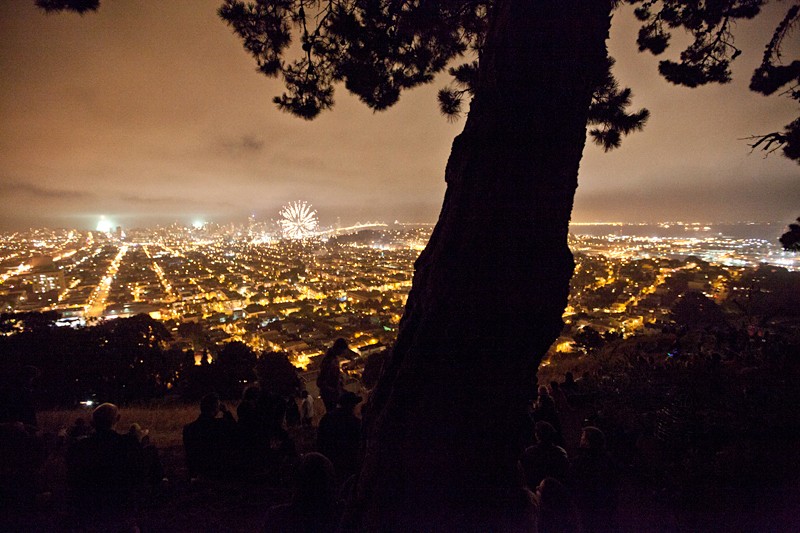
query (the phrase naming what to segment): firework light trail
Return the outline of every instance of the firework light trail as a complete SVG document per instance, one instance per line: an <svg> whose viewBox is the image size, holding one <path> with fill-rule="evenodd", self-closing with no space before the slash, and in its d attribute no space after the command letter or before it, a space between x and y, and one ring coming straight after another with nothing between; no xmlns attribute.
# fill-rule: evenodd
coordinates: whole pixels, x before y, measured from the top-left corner
<svg viewBox="0 0 800 533"><path fill-rule="evenodd" d="M284 206L279 213L283 219L278 221L282 229L284 237L295 239L304 239L315 235L318 225L318 221L315 210L308 204L304 201L297 201Z"/></svg>

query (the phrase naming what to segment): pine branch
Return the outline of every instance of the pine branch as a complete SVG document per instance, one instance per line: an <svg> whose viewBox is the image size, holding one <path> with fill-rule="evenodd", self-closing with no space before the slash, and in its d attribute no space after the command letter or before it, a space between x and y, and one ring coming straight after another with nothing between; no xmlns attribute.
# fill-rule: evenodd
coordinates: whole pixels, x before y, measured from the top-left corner
<svg viewBox="0 0 800 533"><path fill-rule="evenodd" d="M82 15L90 11L95 11L99 8L100 0L36 0L35 5L46 12L74 11Z"/></svg>

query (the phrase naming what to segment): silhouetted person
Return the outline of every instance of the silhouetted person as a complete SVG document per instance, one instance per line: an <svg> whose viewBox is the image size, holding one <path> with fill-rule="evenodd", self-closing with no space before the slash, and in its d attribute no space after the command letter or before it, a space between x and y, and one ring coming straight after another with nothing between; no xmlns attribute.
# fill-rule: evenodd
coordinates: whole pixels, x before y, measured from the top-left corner
<svg viewBox="0 0 800 533"><path fill-rule="evenodd" d="M550 392L555 404L557 417L560 423L560 440L559 444L573 454L579 441L582 425L582 421L578 412L571 406L563 387L556 381L551 381L550 386Z"/></svg>
<svg viewBox="0 0 800 533"><path fill-rule="evenodd" d="M357 468L361 431L361 421L354 413L355 406L361 401L361 397L346 390L339 398L337 408L325 414L319 424L317 435L317 450L330 459L336 471L337 479L341 482L356 472Z"/></svg>
<svg viewBox="0 0 800 533"><path fill-rule="evenodd" d="M533 417L536 422L543 421L548 422L555 430L557 435L555 442L559 444L563 444L563 438L561 434L561 423L556 409L556 405L546 386L540 386L538 389L538 395L534 406Z"/></svg>
<svg viewBox="0 0 800 533"><path fill-rule="evenodd" d="M91 432L91 428L90 426L83 417L77 417L71 426L66 431L66 436L67 440L70 444L84 437L88 436Z"/></svg>
<svg viewBox="0 0 800 533"><path fill-rule="evenodd" d="M236 442L237 428L235 420L224 404L220 403L218 396L212 393L202 398L200 406L200 414L197 420L183 427L183 439L189 473L192 478L199 476L211 478L229 478L235 476L236 458Z"/></svg>
<svg viewBox="0 0 800 533"><path fill-rule="evenodd" d="M536 443L525 450L521 460L527 486L533 491L546 477L551 477L565 483L569 472L569 462L567 452L561 447L556 444L557 433L550 423L544 421L536 422L535 431Z"/></svg>
<svg viewBox="0 0 800 533"><path fill-rule="evenodd" d="M338 398L343 391L343 380L339 364L339 357L343 354L349 351L346 339L338 338L331 347L327 351L320 364L320 371L316 382L318 387L327 412L333 411L336 407Z"/></svg>
<svg viewBox="0 0 800 533"><path fill-rule="evenodd" d="M312 426L315 413L314 399L308 392L306 389L301 392L301 423L305 426Z"/></svg>
<svg viewBox="0 0 800 533"><path fill-rule="evenodd" d="M260 414L264 421L266 430L269 438L284 432L284 424L286 416L287 406L287 402L285 398L266 389L262 389L260 395L258 402L258 407Z"/></svg>
<svg viewBox="0 0 800 533"><path fill-rule="evenodd" d="M117 433L114 428L120 417L118 406L110 403L103 403L93 411L92 422L95 431L90 435L76 440L68 449L66 459L68 484L78 504L89 504L96 510L99 503L114 506L126 504L132 490L148 478L147 458L141 444L134 435Z"/></svg>
<svg viewBox="0 0 800 533"><path fill-rule="evenodd" d="M611 458L606 450L605 436L601 430L592 426L583 428L578 454L572 464L572 474L575 490L575 497L583 519L584 530L588 532L614 531L617 500L617 470Z"/></svg>
<svg viewBox="0 0 800 533"><path fill-rule="evenodd" d="M237 408L238 423L242 427L250 428L251 427L255 428L263 423L258 411L258 406L261 392L259 386L249 386L243 391L242 398Z"/></svg>
<svg viewBox="0 0 800 533"><path fill-rule="evenodd" d="M0 501L10 501L15 500L20 503L30 503L38 490L38 472L46 457L46 447L43 436L39 433L34 402L34 382L41 375L37 367L27 365L11 376L2 376L3 380L0 387L0 456Z"/></svg>
<svg viewBox="0 0 800 533"><path fill-rule="evenodd" d="M27 365L15 376L0 389L0 423L8 423L19 422L32 427L38 427L34 402L34 382L41 375L39 370L36 366Z"/></svg>
<svg viewBox="0 0 800 533"><path fill-rule="evenodd" d="M262 386L255 404L255 410L251 410L250 399L242 406L245 422L244 428L249 432L248 440L250 449L256 455L248 455L248 450L245 450L246 474L254 474L262 477L266 475L269 480L276 482L280 481L280 472L287 462L296 458L296 450L294 442L284 426L287 409L287 400L282 396L269 389Z"/></svg>
<svg viewBox="0 0 800 533"><path fill-rule="evenodd" d="M567 397L569 399L570 396L576 394L578 391L578 387L574 377L574 375L571 371L565 372L564 380L561 384L560 387Z"/></svg>
<svg viewBox="0 0 800 533"><path fill-rule="evenodd" d="M311 533L336 531L341 517L342 507L336 496L336 484L334 468L330 460L319 453L310 453L303 456L295 476L293 497L290 503L271 507L267 513L263 530L266 533Z"/></svg>
<svg viewBox="0 0 800 533"><path fill-rule="evenodd" d="M550 381L550 394L555 404L556 411L559 416L563 416L572 410L566 395L557 381Z"/></svg>
<svg viewBox="0 0 800 533"><path fill-rule="evenodd" d="M535 493L539 508L538 533L581 533L580 518L577 507L567 487L556 479L548 477L542 480L536 489Z"/></svg>
<svg viewBox="0 0 800 533"><path fill-rule="evenodd" d="M286 399L286 409L285 420L287 427L291 428L299 426L301 423L301 415L300 410L297 403L297 395L294 395Z"/></svg>
<svg viewBox="0 0 800 533"><path fill-rule="evenodd" d="M37 433L33 427L19 422L0 423L0 508L21 505L27 505L33 503L36 494L40 492L40 468L47 458L47 448L44 439Z"/></svg>
<svg viewBox="0 0 800 533"><path fill-rule="evenodd" d="M256 386L250 386L244 390L242 399L237 408L239 438L246 464L258 463L263 454L268 442L267 425L259 405L261 390Z"/></svg>

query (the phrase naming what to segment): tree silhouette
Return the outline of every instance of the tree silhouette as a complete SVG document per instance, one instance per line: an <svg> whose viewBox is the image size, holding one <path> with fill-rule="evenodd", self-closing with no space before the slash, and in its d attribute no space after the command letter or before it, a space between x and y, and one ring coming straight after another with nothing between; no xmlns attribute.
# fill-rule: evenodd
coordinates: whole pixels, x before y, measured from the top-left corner
<svg viewBox="0 0 800 533"><path fill-rule="evenodd" d="M93 395L101 401L125 402L163 396L185 366L180 352L165 351L164 346L171 335L162 324L145 315L102 322L96 326L77 329L53 326L57 312L0 315L0 325L8 321L17 330L13 336L0 335L0 376L9 376L25 365L34 365L42 371L37 384L43 400L52 405L70 406Z"/></svg>
<svg viewBox="0 0 800 533"><path fill-rule="evenodd" d="M288 92L273 99L280 108L308 120L333 106L334 84L339 82L374 110L385 109L398 101L401 91L430 81L456 59L471 55L479 58L447 69L454 82L438 93L441 112L452 118L460 116L465 96L474 96L480 85L480 61L487 46L487 35L494 16L503 11L504 1L444 1L398 2L354 0L335 2L225 0L218 13L244 41L245 48L256 59L260 71L269 77L282 76ZM668 48L674 29L687 30L694 40L681 52L679 61L661 60L658 71L670 82L690 87L731 81L730 63L742 53L735 45L733 29L737 20L754 18L770 0L681 1L677 0L602 1L611 9L624 2L635 6L635 16L642 22L637 41L639 49L659 56ZM649 115L645 109L629 114L631 89L620 89L610 72L614 60L607 56L605 75L597 79L588 120L593 140L607 150L620 146L622 136L641 128ZM752 76L750 90L766 95L779 94L800 102L800 60L782 64L782 44L800 20L800 4L792 3L765 48L761 63ZM785 157L800 161L800 117L780 131L751 137L754 147L770 153L782 147ZM286 57L293 39L299 39L303 54L289 62ZM534 30L538 21L530 20L526 26Z"/></svg>
<svg viewBox="0 0 800 533"><path fill-rule="evenodd" d="M211 348L214 344L209 337L208 333L198 322L184 322L179 325L177 330L178 334L191 342L193 349L197 351Z"/></svg>
<svg viewBox="0 0 800 533"><path fill-rule="evenodd" d="M7 333L16 330L22 332L28 332L37 333L43 330L48 330L55 327L55 322L61 317L57 311L47 311L43 312L0 313L0 333Z"/></svg>
<svg viewBox="0 0 800 533"><path fill-rule="evenodd" d="M171 334L162 323L145 314L139 314L129 318L107 321L90 329L90 334L98 347L98 356L93 366L92 373L97 382L105 397L118 401L125 401L160 396L165 389L167 380L172 373L164 354L166 342L171 339Z"/></svg>
<svg viewBox="0 0 800 533"><path fill-rule="evenodd" d="M255 366L255 372L258 378L259 384L263 391L286 398L294 397L300 389L301 382L296 369L289 360L287 354L280 352L264 352L259 358Z"/></svg>
<svg viewBox="0 0 800 533"><path fill-rule="evenodd" d="M334 84L340 82L372 109L381 110L395 103L403 90L427 82L464 54L478 58L450 68L455 84L439 92L440 110L451 118L461 113L463 98L472 97L464 132L455 139L445 174L448 187L438 224L419 260L395 348L371 399L365 422L368 436L352 519L366 529L419 527L419 521L474 527L482 518L499 516L498 509L476 507L474 501L488 501L469 491L510 488L515 472L520 415L540 359L560 332L573 261L565 242L587 125L593 140L607 150L619 146L622 136L642 127L648 112L629 113L630 89L620 89L610 72L612 63L605 46L614 1L383 2L379 1L321 2L318 13L306 14L306 2L246 2L226 0L219 12L239 36L266 76L282 76L287 92L274 99L279 108L309 120L333 105ZM661 61L659 71L670 82L691 87L730 81L729 63L739 55L730 31L735 20L756 17L764 1L687 2L630 0L642 25L638 47L658 55L668 47L671 32L682 27L695 38L676 61ZM796 67L776 64L784 33L798 20L791 8L753 80L753 89L766 94L796 82ZM772 135L792 158L797 128ZM294 36L304 52L293 61L286 60Z"/></svg>
<svg viewBox="0 0 800 533"><path fill-rule="evenodd" d="M784 249L784 250L797 252L800 251L800 216L797 219L797 224L793 223L789 225L789 231L781 235L779 240Z"/></svg>
<svg viewBox="0 0 800 533"><path fill-rule="evenodd" d="M712 299L697 291L690 291L683 294L672 307L671 312L671 319L679 326L691 330L698 329L702 330L712 328L722 329L726 325L726 321L723 311Z"/></svg>
<svg viewBox="0 0 800 533"><path fill-rule="evenodd" d="M36 0L35 4L46 12L65 11L63 10L73 11L82 14L88 11L96 11L100 4L100 0Z"/></svg>
<svg viewBox="0 0 800 533"><path fill-rule="evenodd" d="M606 343L603 337L597 330L590 326L584 326L578 330L574 336L575 342L587 352L601 347Z"/></svg>
<svg viewBox="0 0 800 533"><path fill-rule="evenodd" d="M255 381L255 375L254 368L257 360L256 353L247 345L239 341L233 341L226 344L218 354L212 366L216 384L215 391L224 399L239 399L245 387Z"/></svg>
<svg viewBox="0 0 800 533"><path fill-rule="evenodd" d="M631 94L614 81L606 45L612 12L621 2L614 0L495 0L421 0L414 2L379 0L308 1L304 0L225 0L218 13L237 33L265 76L281 76L287 91L274 99L279 108L308 120L334 105L334 85L340 83L375 111L396 104L402 91L430 81L449 66L455 82L438 93L441 110L451 118L461 114L465 98L471 98L464 130L454 141L444 177L448 186L438 224L419 259L396 345L366 408L364 457L348 519L356 526L368 530L490 530L521 529L509 510L519 499L515 483L520 425L539 361L559 334L574 262L567 245L568 227L588 125L592 139L607 150L619 146L622 136L643 127L647 111L628 112ZM755 17L769 0L629 0L641 22L638 47L658 55L668 47L673 30L684 29L694 38L676 61L661 61L659 71L670 82L691 87L730 81L730 62L739 55L731 34L735 21ZM782 90L796 100L800 62L780 64L781 43L798 21L797 0L776 29L750 87L766 95ZM755 138L753 147L782 150L785 156L798 160L800 119L780 131ZM53 9L73 3L42 1Z"/></svg>

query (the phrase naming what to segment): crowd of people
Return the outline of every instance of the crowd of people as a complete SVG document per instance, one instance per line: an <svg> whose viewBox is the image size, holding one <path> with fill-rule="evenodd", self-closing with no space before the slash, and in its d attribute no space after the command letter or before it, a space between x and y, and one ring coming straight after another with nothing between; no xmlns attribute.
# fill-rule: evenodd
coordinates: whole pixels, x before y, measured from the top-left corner
<svg viewBox="0 0 800 533"><path fill-rule="evenodd" d="M348 350L346 341L338 339L322 359L317 386L326 411L315 428L316 412L312 395L303 390L293 402L257 385L246 387L234 412L212 392L202 398L197 419L183 427L183 446L190 483L255 481L279 484L286 480L286 474L292 472L294 492L289 502L266 509L265 531L334 531L343 514L343 505L358 470L362 423L355 410L363 398L344 388L338 359ZM613 530L616 501L615 466L605 448L605 437L597 427L576 428L568 397L576 385L569 374L563 384L554 382L548 387L540 387L529 413L531 432L529 442L521 443L520 472L536 506L539 531L590 531ZM156 449L149 441L148 432L136 424L119 431L120 409L114 404L104 403L95 408L88 424L80 417L65 434L67 449L65 457L68 489L73 502L80 507L128 517L138 492L169 484ZM36 427L35 412L31 409L26 394L20 393L23 404L15 413L4 413L6 417L27 419L3 426L8 438L5 445L29 446L19 428ZM292 436L300 431L315 435L314 451L300 455ZM36 377L31 369L26 380Z"/></svg>
<svg viewBox="0 0 800 533"><path fill-rule="evenodd" d="M363 398L343 388L337 360L347 343L337 341L323 360L317 384L326 410L316 429L315 451L298 457L288 432L285 406L274 407L275 398L269 400L255 387L247 388L237 409L238 421L213 393L202 399L199 418L184 428L184 444L190 476L200 478L229 478L259 471L279 472L290 463L294 476L294 491L290 502L269 508L265 521L265 531L332 531L342 518L344 504L358 470L361 421L354 411ZM530 404L529 421L531 427L530 442L523 443L519 464L524 484L536 504L538 532L614 531L619 470L606 449L606 437L598 427L576 425L577 412L571 408L569 397L578 390L572 374L568 372L564 381L540 387L536 399ZM300 419L304 425L313 421L313 405L309 393L301 394ZM242 450L244 463L235 463L236 449Z"/></svg>
<svg viewBox="0 0 800 533"><path fill-rule="evenodd" d="M526 487L534 493L538 508L538 531L543 532L575 532L616 531L617 496L621 470L607 450L605 433L598 428L590 425L582 426L578 411L571 406L569 397L579 392L572 373L567 372L562 383L552 381L549 386L540 386L530 409L531 439L521 455L519 464Z"/></svg>

